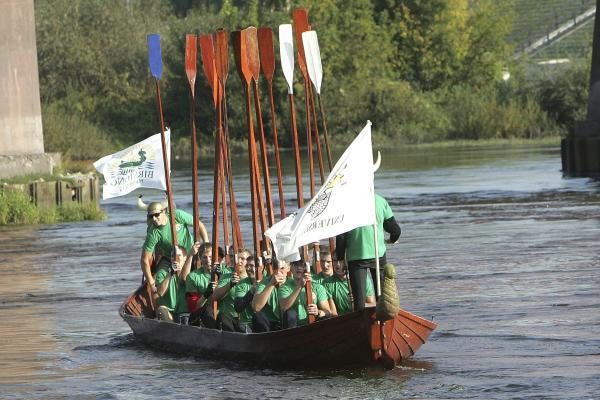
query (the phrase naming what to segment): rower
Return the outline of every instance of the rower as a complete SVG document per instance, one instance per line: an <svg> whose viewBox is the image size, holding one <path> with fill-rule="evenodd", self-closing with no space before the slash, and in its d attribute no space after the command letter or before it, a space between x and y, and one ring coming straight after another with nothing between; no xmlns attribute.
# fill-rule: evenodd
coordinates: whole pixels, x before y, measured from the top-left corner
<svg viewBox="0 0 600 400"><path fill-rule="evenodd" d="M240 275L241 281L235 286L234 301L235 310L238 314L238 321L237 330L241 332L248 333L252 333L252 321L254 314L251 304L255 293L257 284L256 277L255 259L250 254L248 250L243 249L238 252L238 266L240 264L239 260L243 257L243 266L245 273Z"/></svg>
<svg viewBox="0 0 600 400"><path fill-rule="evenodd" d="M177 246L178 257L170 266L166 267L163 262L156 273L157 290L158 298L157 319L169 321L179 321L179 317L188 312L185 297L185 282L191 267L193 255L197 254L200 246L200 242L196 242L192 247L191 256L188 255L183 247Z"/></svg>
<svg viewBox="0 0 600 400"><path fill-rule="evenodd" d="M278 297L278 292L277 288L286 281L289 269L289 265L286 261L274 259L272 261L272 274L266 276L257 284L256 293L253 297L252 302L252 308L254 312L253 321L253 332L267 332L281 329L282 328Z"/></svg>
<svg viewBox="0 0 600 400"><path fill-rule="evenodd" d="M308 314L314 315L319 319L330 317L332 314L328 301L326 291L322 285L316 284L312 285L313 299L314 303L307 304L306 291L305 286L308 281L312 281L312 276L306 269L306 265L302 260L292 262L292 277L279 287L278 292L280 309L284 315L284 327L289 328L308 324Z"/></svg>

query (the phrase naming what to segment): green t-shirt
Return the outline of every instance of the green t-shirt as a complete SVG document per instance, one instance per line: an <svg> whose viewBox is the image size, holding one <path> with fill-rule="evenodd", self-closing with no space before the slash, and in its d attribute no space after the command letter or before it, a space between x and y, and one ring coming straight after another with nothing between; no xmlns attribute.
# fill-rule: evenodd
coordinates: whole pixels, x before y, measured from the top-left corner
<svg viewBox="0 0 600 400"><path fill-rule="evenodd" d="M308 322L308 315L306 307L307 302L306 297L306 287L302 288L291 308L295 308L298 314L298 325L306 325ZM317 304L322 301L327 302L328 298L325 288L321 285L313 282L312 285L313 299L313 303ZM285 283L280 286L278 290L278 296L281 298L286 298L290 296L296 287L295 279L291 278L288 278Z"/></svg>
<svg viewBox="0 0 600 400"><path fill-rule="evenodd" d="M235 287L229 289L226 295L218 301L218 308L219 312L232 318L236 318L239 316L235 310L234 303ZM228 267L223 264L221 266L222 270L220 278L219 277L218 287L223 287L229 284L232 275L234 271Z"/></svg>
<svg viewBox="0 0 600 400"><path fill-rule="evenodd" d="M338 315L343 315L351 312L353 306L350 300L350 294L347 280L334 274L333 276L327 278L323 284L332 297L336 306ZM367 274L366 283L366 296L374 296L374 291L372 279L369 273Z"/></svg>
<svg viewBox="0 0 600 400"><path fill-rule="evenodd" d="M369 259L375 259L374 233L372 224L356 228L344 234L346 242L346 261ZM375 204L377 225L378 243L378 249L379 257L382 257L386 251L383 224L384 221L392 217L393 213L387 201L381 196L375 193Z"/></svg>
<svg viewBox="0 0 600 400"><path fill-rule="evenodd" d="M239 298L244 298L253 286L253 282L251 278L248 277L243 279L235 286L234 291L234 301ZM242 311L239 315L239 321L242 323L251 323L254 313L251 304L248 304Z"/></svg>
<svg viewBox="0 0 600 400"><path fill-rule="evenodd" d="M170 280L168 288L164 295L159 297L158 302L158 306L166 306L174 315L175 319L179 314L187 312L187 303L185 298L186 294L186 286L183 282L178 282L176 275L172 275ZM169 268L162 267L157 272L155 278L157 286L161 285L164 280L169 276Z"/></svg>
<svg viewBox="0 0 600 400"><path fill-rule="evenodd" d="M320 284L322 284L325 279L327 278L329 278L322 273L324 272L321 272L317 274L313 273L311 274L312 276L312 282Z"/></svg>
<svg viewBox="0 0 600 400"><path fill-rule="evenodd" d="M153 252L157 249L164 257L171 258L173 246L170 224L170 218L167 213L167 225L157 227L153 225L149 226L143 247L143 251L148 252ZM193 239L192 234L188 231L188 226L193 226L193 215L181 210L177 209L175 211L176 230L178 245L182 246L189 253L193 244Z"/></svg>
<svg viewBox="0 0 600 400"><path fill-rule="evenodd" d="M278 302L279 297L277 288L273 288L269 297L265 305L262 310L265 314L268 320L273 324L279 324L281 320L281 315ZM271 276L265 276L257 285L256 293L255 295L263 292L267 286L271 279Z"/></svg>
<svg viewBox="0 0 600 400"><path fill-rule="evenodd" d="M210 274L202 269L197 269L188 274L185 285L186 291L188 293L195 293L199 294L203 296L210 284Z"/></svg>

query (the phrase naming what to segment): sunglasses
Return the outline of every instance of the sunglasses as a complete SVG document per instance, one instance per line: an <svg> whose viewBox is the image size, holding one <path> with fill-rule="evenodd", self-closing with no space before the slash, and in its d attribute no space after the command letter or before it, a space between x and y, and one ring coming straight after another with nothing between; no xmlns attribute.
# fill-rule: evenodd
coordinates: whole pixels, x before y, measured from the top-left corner
<svg viewBox="0 0 600 400"><path fill-rule="evenodd" d="M148 214L147 217L148 219L152 219L156 217L159 217L162 213L162 211L157 213L152 214Z"/></svg>

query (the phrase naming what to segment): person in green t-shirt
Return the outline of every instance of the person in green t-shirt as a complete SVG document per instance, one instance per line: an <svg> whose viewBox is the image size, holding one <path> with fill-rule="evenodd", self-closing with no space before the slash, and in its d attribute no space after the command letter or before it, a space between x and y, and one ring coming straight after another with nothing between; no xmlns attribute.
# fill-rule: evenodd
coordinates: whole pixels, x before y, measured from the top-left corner
<svg viewBox="0 0 600 400"><path fill-rule="evenodd" d="M243 258L243 266L245 271L245 275L240 275L241 281L235 286L234 297L234 304L235 310L238 314L238 318L239 322L237 327L239 332L252 333L252 322L254 314L251 304L257 287L255 261L254 257L250 255L248 250L243 249L238 252L238 265L242 264L239 260Z"/></svg>
<svg viewBox="0 0 600 400"><path fill-rule="evenodd" d="M328 247L321 247L319 253L321 272L312 274L312 281L321 285L325 279L333 275L334 271L333 272L332 259L332 255Z"/></svg>
<svg viewBox="0 0 600 400"><path fill-rule="evenodd" d="M158 297L157 319L170 321L179 320L180 315L187 312L187 304L185 298L185 283L190 271L193 256L197 254L201 243L197 242L191 247L191 253L189 256L183 247L178 246L177 250L179 258L166 268L165 264L160 265L156 274L157 291Z"/></svg>
<svg viewBox="0 0 600 400"><path fill-rule="evenodd" d="M286 281L289 265L286 261L273 259L272 264L272 274L264 277L257 285L256 292L252 300L252 307L254 314L252 324L254 332L267 332L281 329L281 313L279 307L278 292L277 288Z"/></svg>
<svg viewBox="0 0 600 400"><path fill-rule="evenodd" d="M199 252L200 254L200 262L198 268L190 272L186 280L185 286L188 309L190 313L189 324L198 326L202 325L208 328L215 329L216 325L212 304L213 304L213 293L214 289L212 285L211 278L210 265L212 257L212 243L206 242L201 245Z"/></svg>
<svg viewBox="0 0 600 400"><path fill-rule="evenodd" d="M146 209L147 213L148 227L145 240L142 249L140 262L145 281L149 284L152 292L156 293L157 285L152 275L151 267L153 258L157 254L162 257L157 268L170 266L173 250L173 243L171 231L170 217L168 216L166 205L159 202L153 202L146 206L140 199L140 207ZM177 243L183 247L186 252L190 253L194 240L187 227L193 225L193 216L186 212L178 209L175 212ZM201 221L199 221L200 235L203 242L208 241L208 235L206 229Z"/></svg>
<svg viewBox="0 0 600 400"><path fill-rule="evenodd" d="M312 276L307 270L304 261L296 261L291 264L292 272L292 278L288 279L285 283L278 288L279 303L280 309L284 314L284 327L289 328L308 324L308 314L314 315L319 319L333 316L328 301L328 297L325 288L321 285L316 283L312 284L312 303L308 303L305 286L307 282L312 281Z"/></svg>
<svg viewBox="0 0 600 400"><path fill-rule="evenodd" d="M348 285L347 272L343 262L335 260L333 262L333 275L324 280L323 284L328 292L331 294L334 303L335 311L335 315L343 315L353 311L353 305L351 301L350 292ZM374 288L370 274L366 274L366 307L376 307Z"/></svg>
<svg viewBox="0 0 600 400"><path fill-rule="evenodd" d="M362 310L365 306L365 286L367 271L370 271L374 282L376 281L376 261L374 233L372 225L366 225L337 236L336 241L336 258L347 262L349 271L355 310ZM383 268L386 263L386 250L385 243L396 243L401 235L401 230L386 199L375 193L375 203L376 221L378 242L377 247L379 257L380 273L380 286L383 279ZM385 240L384 231L390 234L389 239Z"/></svg>

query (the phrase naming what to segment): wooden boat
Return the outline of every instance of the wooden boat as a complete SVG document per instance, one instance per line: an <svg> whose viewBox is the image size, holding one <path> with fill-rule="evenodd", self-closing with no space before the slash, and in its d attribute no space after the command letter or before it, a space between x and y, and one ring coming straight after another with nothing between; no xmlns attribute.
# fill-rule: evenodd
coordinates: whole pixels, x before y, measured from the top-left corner
<svg viewBox="0 0 600 400"><path fill-rule="evenodd" d="M402 309L386 321L378 321L374 307L294 328L265 333L236 333L157 320L149 290L143 285L124 302L120 309L120 315L128 323L137 339L160 349L245 362L272 367L298 367L363 365L380 364L390 368L413 355L428 338L437 325ZM186 73L190 87L190 119L194 122L197 44L199 40L204 72L212 91L216 114L213 183L212 266L218 265L217 254L222 235L226 249L232 247L235 254L243 243L237 210L230 159L225 92L228 67L228 34L220 28L213 38L212 34L186 36ZM244 85L248 131L248 154L252 209L252 236L255 255L274 254L265 233L265 227L272 227L275 221L265 137L259 98L258 81L261 67L266 78L271 82L275 61L271 28L249 27L231 34L238 73ZM312 143L316 145L322 184L325 176L314 102L309 75L320 97L320 56L314 32L307 51L298 51L298 61L305 83L305 104L311 197L316 197ZM293 94L293 42L291 25L281 25L280 32L282 67L288 86L296 178L296 194L299 210L303 207L302 173ZM151 33L148 37L150 70L156 81L157 103L161 125L162 149L173 247L177 245L172 197L159 83L162 71L159 36ZM194 239L199 241L198 216L198 186L195 124L192 122L192 168ZM306 9L296 9L293 14L298 49L304 49L303 38L309 27ZM277 158L278 181L281 218L285 217L281 169ZM319 96L319 103L330 172L333 168L329 149L325 121ZM251 94L253 92L258 130L254 131ZM273 130L276 157L279 157L275 124ZM270 99L273 122L275 113L271 87ZM322 239L333 237L342 231L325 235ZM319 272L319 262L315 261L315 272ZM260 158L257 148L257 141L261 145ZM258 164L262 164L263 182ZM220 215L224 228L220 232ZM313 250L317 256L319 249L315 246ZM311 60L307 64L306 53Z"/></svg>
<svg viewBox="0 0 600 400"><path fill-rule="evenodd" d="M142 286L122 304L119 312L138 340L161 350L197 355L225 360L232 360L258 366L292 368L323 366L331 367L381 365L389 369L413 355L428 338L437 325L429 321L404 310L400 310L394 319L382 323L375 318L375 308L368 308L341 316L322 320L306 326L265 333L238 333L185 325L154 319L154 313L146 287Z"/></svg>

